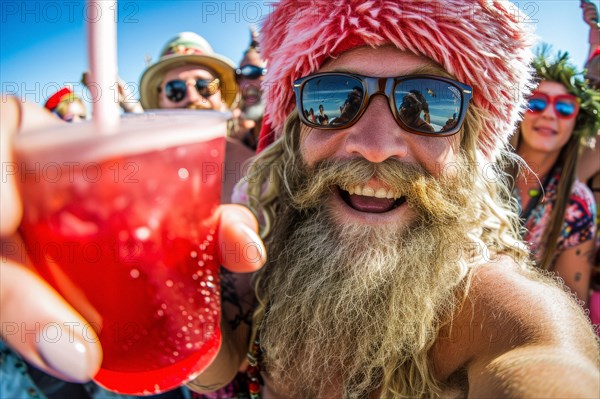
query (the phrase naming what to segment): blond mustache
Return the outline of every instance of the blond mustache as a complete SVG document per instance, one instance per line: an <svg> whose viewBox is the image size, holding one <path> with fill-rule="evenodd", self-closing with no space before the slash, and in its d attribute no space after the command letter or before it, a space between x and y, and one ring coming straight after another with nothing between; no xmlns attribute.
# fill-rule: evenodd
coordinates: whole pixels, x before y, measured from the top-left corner
<svg viewBox="0 0 600 399"><path fill-rule="evenodd" d="M212 109L212 107L210 103L206 104L200 103L202 104L189 104L185 107L186 109L195 110L208 110Z"/></svg>
<svg viewBox="0 0 600 399"><path fill-rule="evenodd" d="M431 218L447 220L456 220L466 205L465 191L471 187L465 168L458 168L457 176L447 176L443 175L435 177L421 166L417 164L404 162L391 158L379 163L373 163L363 159L339 160L329 160L320 162L313 167L309 168L302 164L297 168L298 172L295 176L288 176L294 192L289 194L295 207L300 210L316 207L331 193L332 188L337 187L344 189L359 185L363 185L374 178L406 198L408 204L424 216Z"/></svg>

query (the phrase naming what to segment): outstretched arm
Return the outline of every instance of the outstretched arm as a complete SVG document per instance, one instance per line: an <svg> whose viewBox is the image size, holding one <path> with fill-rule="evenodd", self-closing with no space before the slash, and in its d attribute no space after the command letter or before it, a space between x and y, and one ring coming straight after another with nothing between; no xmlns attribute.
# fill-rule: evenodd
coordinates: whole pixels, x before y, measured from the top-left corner
<svg viewBox="0 0 600 399"><path fill-rule="evenodd" d="M598 46L600 46L600 27L599 23L598 10L596 6L593 2L586 0L581 0L581 6L583 10L583 18L586 23L590 26L589 39L589 45L590 45L587 59L588 61Z"/></svg>
<svg viewBox="0 0 600 399"><path fill-rule="evenodd" d="M473 282L476 300L475 310L471 315L487 334L474 342L473 356L467 367L469 378L469 397L532 397L557 398L576 397L580 398L597 397L600 393L600 369L599 346L592 328L581 307L554 281L533 273L526 276L524 272L498 267L478 272Z"/></svg>
<svg viewBox="0 0 600 399"><path fill-rule="evenodd" d="M472 366L469 371L470 388L468 397L475 398L490 398L494 397L521 398L592 398L600 396L600 375L596 364L567 346L563 347L558 347L551 345L532 345L514 349L496 357L478 363Z"/></svg>

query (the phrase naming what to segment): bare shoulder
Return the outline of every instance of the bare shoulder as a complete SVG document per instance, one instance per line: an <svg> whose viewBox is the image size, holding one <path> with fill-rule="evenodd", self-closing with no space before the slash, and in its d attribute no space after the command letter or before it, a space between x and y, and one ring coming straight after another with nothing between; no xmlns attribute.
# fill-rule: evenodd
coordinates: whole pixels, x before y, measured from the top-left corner
<svg viewBox="0 0 600 399"><path fill-rule="evenodd" d="M589 336L589 343L596 344L592 330L580 304L574 298L558 281L535 270L520 266L512 259L505 257L495 262L484 265L475 270L466 303L462 311L484 323L495 325L499 332L511 333L511 341L521 340L525 342L533 342L537 339L559 341L565 338L565 334L581 333L583 339Z"/></svg>
<svg viewBox="0 0 600 399"><path fill-rule="evenodd" d="M535 271L520 267L512 260L507 258L483 266L475 271L466 302L457 315L458 320L469 321L476 332L472 337L469 360L466 365L469 376L469 392L474 396L496 395L557 397L574 395L579 397L596 396L600 389L600 366L598 342L590 324L581 307L557 282Z"/></svg>

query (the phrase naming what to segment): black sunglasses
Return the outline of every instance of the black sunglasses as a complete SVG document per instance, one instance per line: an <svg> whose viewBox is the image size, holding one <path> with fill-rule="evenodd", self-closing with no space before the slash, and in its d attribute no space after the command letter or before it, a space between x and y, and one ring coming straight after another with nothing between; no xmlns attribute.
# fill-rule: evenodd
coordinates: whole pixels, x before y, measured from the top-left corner
<svg viewBox="0 0 600 399"><path fill-rule="evenodd" d="M450 79L433 75L415 75L385 78L369 77L351 73L328 72L310 75L294 81L294 90L300 119L306 126L326 130L349 128L358 121L370 102L370 97L379 94L385 95L397 123L405 130L417 134L435 136L449 136L458 132L464 120L472 94L472 87Z"/></svg>
<svg viewBox="0 0 600 399"><path fill-rule="evenodd" d="M171 80L165 84L165 96L172 102L180 102L186 97L187 91L187 81L181 80ZM212 96L220 90L220 80L217 78L210 80L199 79L194 81L194 86L200 95L205 98Z"/></svg>
<svg viewBox="0 0 600 399"><path fill-rule="evenodd" d="M250 79L252 80L257 79L265 75L267 70L264 68L252 65L246 65L242 67L235 70L237 80L244 79Z"/></svg>

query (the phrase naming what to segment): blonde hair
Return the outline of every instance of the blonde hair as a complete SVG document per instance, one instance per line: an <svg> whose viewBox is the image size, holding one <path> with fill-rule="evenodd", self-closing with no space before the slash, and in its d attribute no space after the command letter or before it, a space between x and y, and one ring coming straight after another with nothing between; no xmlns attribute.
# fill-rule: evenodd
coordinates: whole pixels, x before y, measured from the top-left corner
<svg viewBox="0 0 600 399"><path fill-rule="evenodd" d="M54 111L60 115L64 115L67 111L68 107L71 103L79 103L83 108L85 111L85 105L84 105L82 100L78 97L73 94L69 94L69 95L64 97L55 108Z"/></svg>
<svg viewBox="0 0 600 399"><path fill-rule="evenodd" d="M472 207L476 224L468 235L471 240L479 245L479 251L468 260L470 265L482 264L504 256L509 256L524 269L529 269L528 254L519 234L519 222L506 180L508 176L503 172L505 159L512 158L509 152L502 150L502 159L486 161L479 149L479 137L486 115L482 110L472 107L468 111L461 133L461 148L467 162L471 167L473 183L472 198ZM296 110L287 117L281 137L253 159L248 172L248 205L261 221L261 235L265 240L269 239L273 229L275 218L284 210L278 200L283 189L291 193L291 184L286 178L288 169L293 168L299 157L300 123ZM427 350L414 354L408 364L389 364L383 369L382 382L383 395L402 397L427 396L440 390L440 383L434 378L428 352L437 338L437 334L433 334L424 346ZM455 302L447 305L438 319L435 315L431 316L436 332L444 325L450 323L457 306L464 302L469 289L472 268L465 268L466 272L457 286L459 290ZM253 318L252 343L255 339L269 303L260 290L263 273L257 272L254 282L258 303ZM389 361L399 360L399 356Z"/></svg>

